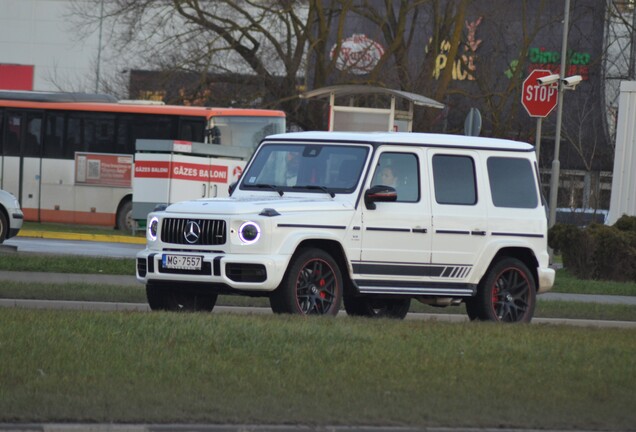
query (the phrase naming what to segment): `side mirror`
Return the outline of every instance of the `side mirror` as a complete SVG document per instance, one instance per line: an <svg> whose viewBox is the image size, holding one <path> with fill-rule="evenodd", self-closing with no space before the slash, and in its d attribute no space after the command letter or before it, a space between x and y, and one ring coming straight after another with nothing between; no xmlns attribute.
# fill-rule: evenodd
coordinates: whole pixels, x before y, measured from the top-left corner
<svg viewBox="0 0 636 432"><path fill-rule="evenodd" d="M234 190L236 189L238 182L232 182L228 187L228 192L230 196L231 196Z"/></svg>
<svg viewBox="0 0 636 432"><path fill-rule="evenodd" d="M376 209L375 202L395 202L397 199L397 191L393 187L382 185L376 185L365 191L364 196L365 205L367 209L372 210Z"/></svg>

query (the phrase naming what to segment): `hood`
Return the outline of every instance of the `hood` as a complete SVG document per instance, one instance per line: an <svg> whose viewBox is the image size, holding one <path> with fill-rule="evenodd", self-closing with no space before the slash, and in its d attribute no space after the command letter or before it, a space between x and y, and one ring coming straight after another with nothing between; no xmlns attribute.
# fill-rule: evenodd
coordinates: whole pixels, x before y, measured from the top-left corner
<svg viewBox="0 0 636 432"><path fill-rule="evenodd" d="M244 197L242 198L219 198L203 199L179 202L168 206L166 210L167 213L210 214L222 215L243 214L255 214L259 213L264 209L273 209L280 213L301 212L350 210L354 208L350 203L326 198L289 197Z"/></svg>

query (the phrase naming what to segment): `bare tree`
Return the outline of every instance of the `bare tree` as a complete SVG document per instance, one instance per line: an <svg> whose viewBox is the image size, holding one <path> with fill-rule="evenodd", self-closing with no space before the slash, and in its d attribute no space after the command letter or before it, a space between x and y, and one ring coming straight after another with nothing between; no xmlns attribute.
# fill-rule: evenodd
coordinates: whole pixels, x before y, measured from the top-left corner
<svg viewBox="0 0 636 432"><path fill-rule="evenodd" d="M314 119L304 111L298 98L299 86L323 86L334 64L325 59L328 35L342 28L350 1L343 0L326 2L315 0L297 2L286 0L214 0L115 0L104 2L104 13L99 15L101 0L76 0L72 12L85 31L95 28L103 19L118 29L117 36L113 41L118 51L133 53L139 64L149 64L158 70L185 73L198 79L187 88L187 93L204 94L211 74L215 76L253 76L257 89L251 88L237 97L249 104L249 97L261 107L275 107L285 110L291 120L305 127L312 127ZM307 64L307 58L315 58L311 65Z"/></svg>

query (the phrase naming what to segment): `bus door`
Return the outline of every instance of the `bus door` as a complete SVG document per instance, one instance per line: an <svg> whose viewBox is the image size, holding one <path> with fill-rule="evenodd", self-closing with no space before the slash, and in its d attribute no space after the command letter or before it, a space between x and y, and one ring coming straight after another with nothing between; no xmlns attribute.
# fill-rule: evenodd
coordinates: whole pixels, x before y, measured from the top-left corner
<svg viewBox="0 0 636 432"><path fill-rule="evenodd" d="M39 211L41 168L42 134L42 113L37 111L15 110L6 110L3 122L3 135L2 187L17 197L25 214L25 220L39 220Z"/></svg>

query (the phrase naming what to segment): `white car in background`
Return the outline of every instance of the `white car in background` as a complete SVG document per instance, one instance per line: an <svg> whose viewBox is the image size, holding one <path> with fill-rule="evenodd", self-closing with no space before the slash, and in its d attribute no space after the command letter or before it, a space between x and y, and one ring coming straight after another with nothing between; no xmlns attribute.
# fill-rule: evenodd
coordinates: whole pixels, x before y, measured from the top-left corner
<svg viewBox="0 0 636 432"><path fill-rule="evenodd" d="M8 239L17 235L22 226L24 217L18 201L11 193L0 189L0 244L4 242L4 240Z"/></svg>

